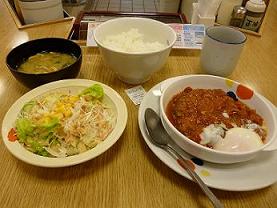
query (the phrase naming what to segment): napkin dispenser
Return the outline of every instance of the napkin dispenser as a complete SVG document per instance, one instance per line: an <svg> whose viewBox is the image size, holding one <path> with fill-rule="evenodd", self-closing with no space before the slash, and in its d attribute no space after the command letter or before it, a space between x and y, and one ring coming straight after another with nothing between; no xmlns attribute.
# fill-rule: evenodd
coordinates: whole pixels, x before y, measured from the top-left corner
<svg viewBox="0 0 277 208"><path fill-rule="evenodd" d="M199 0L198 3L193 3L193 9L191 21L192 24L204 24L206 27L213 26L215 22L215 16L217 12L219 6L222 0Z"/></svg>
<svg viewBox="0 0 277 208"><path fill-rule="evenodd" d="M62 1L60 0L19 0L19 4L23 17L25 23L27 24L31 24L40 22L44 22L63 18L64 17L63 12Z"/></svg>

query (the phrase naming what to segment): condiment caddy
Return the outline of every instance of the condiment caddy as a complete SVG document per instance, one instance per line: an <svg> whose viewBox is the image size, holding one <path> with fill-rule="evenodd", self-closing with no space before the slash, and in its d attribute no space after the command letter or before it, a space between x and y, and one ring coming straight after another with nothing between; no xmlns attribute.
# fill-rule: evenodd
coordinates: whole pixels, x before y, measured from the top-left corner
<svg viewBox="0 0 277 208"><path fill-rule="evenodd" d="M262 29L264 20L266 18L266 14L267 8L270 4L270 0L249 0L245 1L239 0L223 0L219 8L216 20L216 24L223 25L227 25L239 28L242 31L251 34L261 36Z"/></svg>

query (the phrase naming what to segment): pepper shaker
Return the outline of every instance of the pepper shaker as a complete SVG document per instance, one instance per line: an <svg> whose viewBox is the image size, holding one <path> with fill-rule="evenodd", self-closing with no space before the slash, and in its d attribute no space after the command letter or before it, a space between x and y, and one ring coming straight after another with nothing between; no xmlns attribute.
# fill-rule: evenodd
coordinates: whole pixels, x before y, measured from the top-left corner
<svg viewBox="0 0 277 208"><path fill-rule="evenodd" d="M246 8L245 8L241 6L235 6L233 10L232 17L230 23L231 26L237 27L241 27L243 23L243 21L245 17L246 11L247 11Z"/></svg>

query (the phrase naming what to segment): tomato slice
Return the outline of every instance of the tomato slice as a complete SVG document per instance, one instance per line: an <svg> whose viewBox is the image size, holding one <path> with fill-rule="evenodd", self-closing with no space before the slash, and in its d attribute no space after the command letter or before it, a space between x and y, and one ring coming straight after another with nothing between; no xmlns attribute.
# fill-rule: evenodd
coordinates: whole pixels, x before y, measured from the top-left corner
<svg viewBox="0 0 277 208"><path fill-rule="evenodd" d="M8 140L12 142L16 141L17 139L16 131L13 127L9 132L8 135Z"/></svg>

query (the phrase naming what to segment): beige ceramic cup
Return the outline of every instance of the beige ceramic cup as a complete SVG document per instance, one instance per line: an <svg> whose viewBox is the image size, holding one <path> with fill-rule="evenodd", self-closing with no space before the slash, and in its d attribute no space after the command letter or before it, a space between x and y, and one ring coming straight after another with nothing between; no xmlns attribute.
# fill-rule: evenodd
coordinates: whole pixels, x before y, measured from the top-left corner
<svg viewBox="0 0 277 208"><path fill-rule="evenodd" d="M219 76L224 76L222 77L228 76L232 73L236 66L240 56L241 52L246 41L246 36L241 32L233 28L224 26L214 26L207 28L206 33L204 40L200 58L200 63L201 67L206 73Z"/></svg>

